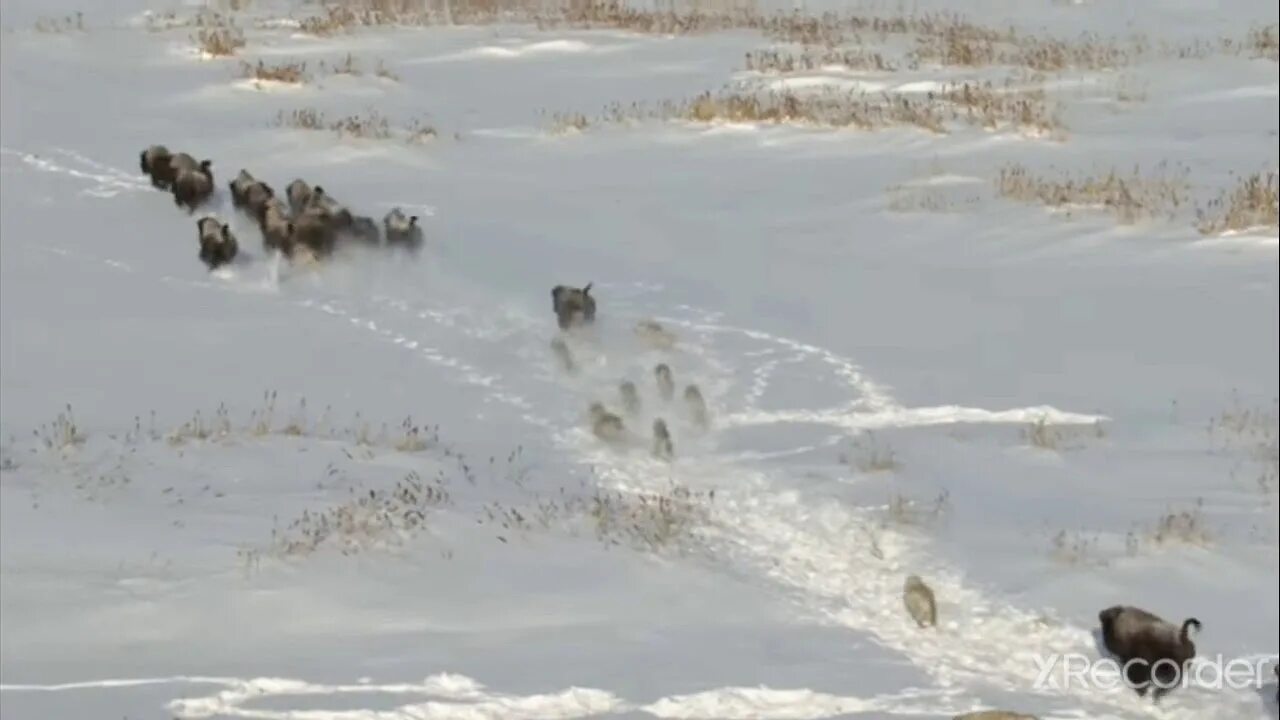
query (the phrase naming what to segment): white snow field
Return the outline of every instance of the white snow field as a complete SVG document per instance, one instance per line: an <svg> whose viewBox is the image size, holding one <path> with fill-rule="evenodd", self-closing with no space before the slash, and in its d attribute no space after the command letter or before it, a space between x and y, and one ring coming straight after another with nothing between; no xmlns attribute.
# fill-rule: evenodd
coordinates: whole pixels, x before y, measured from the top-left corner
<svg viewBox="0 0 1280 720"><path fill-rule="evenodd" d="M690 32L647 32L642 22L534 23L520 11L483 23L454 2L455 26L401 17L315 33L320 6L237 2L230 14L245 41L232 58L201 54L193 37L222 23L194 4L4 0L0 46L0 715L6 720L205 718L400 720L431 718L942 718L993 707L1058 718L1274 718L1280 536L1277 508L1278 241L1274 220L1278 82L1273 1L973 0L806 6L797 15L891 19L832 40L827 56L742 19ZM1097 612L1119 602L1202 622L1197 657L1254 660L1264 681L1245 687L1185 686L1154 702L1127 689L1038 681L1041 663L1058 654L1098 659ZM225 183L244 167L278 189L302 176L375 220L395 206L420 216L427 240L419 254L353 247L316 266L295 266L264 251L256 225L232 208ZM193 217L139 172L138 152L153 142L213 160L217 194ZM578 371L557 366L551 286L594 282L598 321L565 334ZM586 419L593 400L622 413L617 384L630 378L643 399L620 447L596 440ZM197 259L195 220L207 211L231 223L242 253L212 274ZM902 582L917 573L938 597L939 627L918 629L902 607ZM678 104L723 88L796 103L782 113ZM1258 172L1261 214L1225 215L1213 200ZM241 61L269 67L305 62L305 83L246 79ZM696 382L711 406L709 427L691 421L678 392ZM674 461L650 456L650 425L659 416L672 428ZM673 348L648 346L632 329L651 318L677 335ZM982 34L1016 29L993 58L966 56ZM295 126L372 115L357 134ZM678 398L659 398L651 368L671 366ZM983 82L987 99L964 104L950 83ZM1044 184L1117 172L1127 183ZM817 60L780 70L756 52ZM1061 62L1016 55L1037 48Z"/></svg>

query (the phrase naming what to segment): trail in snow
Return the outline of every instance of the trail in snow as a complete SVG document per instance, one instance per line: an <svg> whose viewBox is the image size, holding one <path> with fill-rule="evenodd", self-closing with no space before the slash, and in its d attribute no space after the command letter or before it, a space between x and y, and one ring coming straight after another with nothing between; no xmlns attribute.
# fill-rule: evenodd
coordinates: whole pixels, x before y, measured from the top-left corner
<svg viewBox="0 0 1280 720"><path fill-rule="evenodd" d="M106 166L67 150L55 149L55 152L88 168L84 169L64 165L39 155L0 147L0 156L14 157L27 166L45 172L67 175L79 179L92 181L93 185L82 190L82 194L105 198L114 197L122 192L151 191L155 189L137 174Z"/></svg>

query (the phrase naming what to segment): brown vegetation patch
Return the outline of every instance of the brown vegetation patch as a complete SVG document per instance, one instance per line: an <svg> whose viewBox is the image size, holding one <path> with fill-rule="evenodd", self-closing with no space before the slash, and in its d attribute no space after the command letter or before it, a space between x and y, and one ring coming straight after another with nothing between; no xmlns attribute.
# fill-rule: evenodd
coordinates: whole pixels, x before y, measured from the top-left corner
<svg viewBox="0 0 1280 720"><path fill-rule="evenodd" d="M1109 211L1123 224L1163 216L1171 218L1188 200L1189 188L1186 169L1171 170L1162 164L1154 173L1144 174L1138 167L1126 176L1113 170L1103 175L1070 176L1062 174L1049 178L1038 176L1024 166L1012 164L1001 168L996 183L998 194L1012 199L1057 208L1076 206L1100 208Z"/></svg>
<svg viewBox="0 0 1280 720"><path fill-rule="evenodd" d="M1277 172L1270 171L1265 173L1257 173L1240 178L1234 187L1222 192L1220 196L1198 210L1197 228L1204 234L1210 235L1233 231L1264 229L1276 230L1280 225L1280 207L1277 188Z"/></svg>
<svg viewBox="0 0 1280 720"><path fill-rule="evenodd" d="M256 64L241 60L240 67L241 76L258 81L266 81L293 84L301 84L308 80L305 62L287 62L269 65L260 59Z"/></svg>

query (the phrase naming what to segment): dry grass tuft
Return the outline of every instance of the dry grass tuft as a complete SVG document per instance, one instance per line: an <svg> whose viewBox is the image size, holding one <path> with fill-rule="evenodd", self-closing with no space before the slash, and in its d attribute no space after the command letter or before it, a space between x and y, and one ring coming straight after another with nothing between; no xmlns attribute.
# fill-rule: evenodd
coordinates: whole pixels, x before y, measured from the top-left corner
<svg viewBox="0 0 1280 720"><path fill-rule="evenodd" d="M280 557L305 557L327 547L335 548L345 555L401 545L424 529L430 512L450 505L452 501L443 476L425 482L416 472L410 472L390 490L351 488L349 500L317 513L306 511L283 529L273 529L270 553Z"/></svg>
<svg viewBox="0 0 1280 720"><path fill-rule="evenodd" d="M199 410L193 414L192 418L177 428L165 438L167 443L174 446L183 444L189 441L203 441L211 439L222 439L231 435L233 431L227 408L224 404L220 404L216 411L212 422L206 422Z"/></svg>
<svg viewBox="0 0 1280 720"><path fill-rule="evenodd" d="M1106 435L1105 429L1101 421L1096 421L1090 425L1051 425L1045 416L1021 429L1021 437L1029 446L1051 451L1074 450L1084 446L1087 441L1103 439Z"/></svg>
<svg viewBox="0 0 1280 720"><path fill-rule="evenodd" d="M551 133L559 135L585 131L591 124L586 115L579 113L553 113L550 118L550 123Z"/></svg>
<svg viewBox="0 0 1280 720"><path fill-rule="evenodd" d="M736 8L723 6L686 9L671 8L662 10L634 7L618 0L572 0L558 7L532 9L533 20L540 29L570 28L577 29L611 29L646 34L671 35L693 35L736 29L759 28L763 18L753 5ZM470 0L474 7L454 8L455 17L475 18L483 22L493 18L517 16L530 12L528 8L510 7L505 10L494 10L484 7L486 0Z"/></svg>
<svg viewBox="0 0 1280 720"><path fill-rule="evenodd" d="M231 440L253 438L282 437L348 441L358 446L365 455L372 457L372 450L378 449L406 453L414 453L441 446L438 429L415 424L411 416L400 422L399 431L394 431L385 423L381 423L376 433L358 413L346 429L336 433L330 422L330 409L326 408L313 420L305 397L301 398L287 419L277 421L277 391L265 391L259 406L251 410L246 424L239 426L233 422L226 404L220 404L210 420L198 410L190 419L163 437L155 429L156 422L153 412L149 428L144 431L139 417L134 420L134 428L123 437L129 445L162 440L175 447L190 442Z"/></svg>
<svg viewBox="0 0 1280 720"><path fill-rule="evenodd" d="M1157 545L1176 543L1202 546L1209 545L1211 538L1203 512L1203 500L1197 500L1194 505L1187 509L1178 511L1172 509L1159 519L1149 535L1149 540Z"/></svg>
<svg viewBox="0 0 1280 720"><path fill-rule="evenodd" d="M1255 59L1268 59L1274 62L1280 59L1280 39L1277 31L1279 27L1275 24L1253 27L1241 38L1224 38L1219 41L1218 52L1238 54Z"/></svg>
<svg viewBox="0 0 1280 720"><path fill-rule="evenodd" d="M1101 558L1099 548L1100 544L1097 537L1087 535L1082 532L1070 532L1063 530L1056 534L1052 540L1051 556L1058 562L1074 567L1083 566L1103 566L1107 564L1106 560Z"/></svg>
<svg viewBox="0 0 1280 720"><path fill-rule="evenodd" d="M1227 451L1240 448L1251 449L1259 447L1268 448L1275 448L1280 437L1280 398L1272 400L1270 407L1246 407L1241 401L1238 395L1233 394L1231 407L1209 421L1207 431L1210 440L1215 449ZM1274 449L1267 454L1274 455Z"/></svg>
<svg viewBox="0 0 1280 720"><path fill-rule="evenodd" d="M1278 196L1276 171L1263 172L1241 178L1236 186L1197 211L1197 227L1204 235L1213 235L1227 232L1266 229L1274 230L1280 227L1280 200Z"/></svg>
<svg viewBox="0 0 1280 720"><path fill-rule="evenodd" d="M1251 52L1253 57L1269 59L1274 62L1280 60L1280 36L1277 25L1273 24L1268 26L1254 28L1250 30L1246 37L1244 45Z"/></svg>
<svg viewBox="0 0 1280 720"><path fill-rule="evenodd" d="M909 498L899 493L894 493L890 498L882 523L886 527L891 525L917 527L931 526L943 518L949 509L949 492L944 490L931 500L924 502Z"/></svg>
<svg viewBox="0 0 1280 720"><path fill-rule="evenodd" d="M429 142L438 138L438 133L435 127L427 119L415 118L408 123L405 128L406 134L406 142L413 144L420 144Z"/></svg>
<svg viewBox="0 0 1280 720"><path fill-rule="evenodd" d="M342 60L335 63L329 63L322 61L318 64L318 68L321 73L336 75L362 76L366 72L361 62L349 52ZM399 82L399 76L388 67L383 59L378 59L372 72L376 77Z"/></svg>
<svg viewBox="0 0 1280 720"><path fill-rule="evenodd" d="M53 34L57 33L82 32L86 30L83 13L77 12L71 15L57 18L49 17L42 17L36 20L34 27L36 32Z"/></svg>
<svg viewBox="0 0 1280 720"><path fill-rule="evenodd" d="M1104 175L1075 177L1061 175L1052 179L1037 177L1025 166L1012 164L1001 168L995 186L1001 196L1024 202L1032 202L1055 208L1081 207L1102 208L1113 214L1123 223L1133 223L1139 220L1165 216L1172 218L1178 209L1187 202L1189 191L1186 169L1171 171L1163 164L1151 175L1145 175L1136 167L1129 176L1122 176L1113 170Z"/></svg>
<svg viewBox="0 0 1280 720"><path fill-rule="evenodd" d="M375 110L370 110L365 114L357 114L344 117L332 123L329 127L341 137L350 137L372 139L389 139L392 135L388 119Z"/></svg>
<svg viewBox="0 0 1280 720"><path fill-rule="evenodd" d="M870 473L892 471L896 470L900 466L895 453L890 445L880 443L872 432L868 431L850 442L850 449L846 452L842 452L839 457L839 462L853 468L862 473Z"/></svg>
<svg viewBox="0 0 1280 720"><path fill-rule="evenodd" d="M706 92L691 99L653 104L611 105L595 120L576 115L553 115L553 130L582 129L593 123L616 123L648 119L714 123L718 122L789 125L869 130L905 126L916 127L940 134L948 132L948 125L955 123L992 129L1016 129L1038 136L1063 130L1056 109L1040 91L1027 91L1011 87L997 88L988 84L966 84L946 86L941 92L916 96L835 91L799 92L787 89L755 91L740 87L727 88L716 93Z"/></svg>
<svg viewBox="0 0 1280 720"><path fill-rule="evenodd" d="M353 27L369 23L362 22L359 14L344 5L326 5L323 14L306 17L300 21L299 30L305 33L321 36L329 36L349 30Z"/></svg>
<svg viewBox="0 0 1280 720"><path fill-rule="evenodd" d="M999 65L1028 69L1038 72L1059 72L1065 70L1097 70L1112 69L1132 64L1148 54L1151 48L1141 36L1128 39L1103 38L1089 33L1070 40L1016 34L1012 31L1002 34L963 31L948 28L945 32L921 35L909 57L911 67L917 67L923 64L972 67Z"/></svg>
<svg viewBox="0 0 1280 720"><path fill-rule="evenodd" d="M307 82L309 78L305 62L285 62L273 65L267 65L261 58L256 64L242 61L240 65L240 72L242 77L255 80L293 84L299 84Z"/></svg>
<svg viewBox="0 0 1280 720"><path fill-rule="evenodd" d="M577 114L552 115L552 131L581 130L594 123L614 123L651 119L714 123L718 122L793 125L828 128L877 129L899 126L913 126L937 133L946 133L952 123L994 130L1013 129L1036 136L1060 137L1063 126L1055 103L1050 102L1042 90L1018 87L1011 81L999 87L991 83L963 83L944 86L940 91L916 95L884 93L844 92L830 88L810 91L753 89L739 85L716 92L705 92L691 99L625 106L615 103L594 119ZM782 69L797 61L794 57L772 54L749 54L749 61L763 68L779 62Z"/></svg>
<svg viewBox="0 0 1280 720"><path fill-rule="evenodd" d="M1280 399L1273 399L1269 408L1258 407L1252 408L1243 406L1236 395L1231 407L1210 421L1207 430L1210 444L1215 452L1238 457L1241 462L1231 471L1234 480L1243 472L1251 476L1254 484L1263 493L1273 493L1280 489Z"/></svg>
<svg viewBox="0 0 1280 720"><path fill-rule="evenodd" d="M797 53L774 49L749 52L745 54L745 66L747 70L763 73L781 74L835 67L857 70L868 70L884 72L896 72L900 66L897 62L887 59L883 54L861 49L805 48Z"/></svg>
<svg viewBox="0 0 1280 720"><path fill-rule="evenodd" d="M51 423L43 424L33 433L41 445L47 450L62 452L69 452L83 445L86 439L86 435L80 431L76 423L71 405L69 403Z"/></svg>
<svg viewBox="0 0 1280 720"><path fill-rule="evenodd" d="M342 137L376 140L401 139L408 144L425 144L439 137L438 129L425 118L414 118L402 127L393 127L388 117L373 109L360 113L331 120L316 108L304 108L286 112L281 110L273 120L273 126L309 130L320 130L333 132Z"/></svg>
<svg viewBox="0 0 1280 720"><path fill-rule="evenodd" d="M1043 90L1015 88L1010 82L1001 87L988 83L964 83L946 88L941 94L943 98L962 109L965 121L969 124L990 129L996 129L1012 126L1025 131L1048 134L1063 129L1063 125L1054 106L1049 103Z"/></svg>
<svg viewBox="0 0 1280 720"><path fill-rule="evenodd" d="M888 195L887 210L898 213L953 213L969 211L981 204L986 198L983 192L975 189L983 186L965 183L937 185L913 183L888 186L885 191Z"/></svg>
<svg viewBox="0 0 1280 720"><path fill-rule="evenodd" d="M358 63L352 54L348 53L342 61L331 65L327 65L322 61L320 66L322 70L337 75L343 74L357 76L362 74Z"/></svg>
<svg viewBox="0 0 1280 720"><path fill-rule="evenodd" d="M287 112L281 110L277 115L275 121L276 126L310 130L319 130L326 129L327 124L323 113L313 108L303 108Z"/></svg>
<svg viewBox="0 0 1280 720"><path fill-rule="evenodd" d="M213 57L224 57L233 56L237 51L245 46L245 40L243 34L239 29L232 27L209 27L198 30L192 37L193 41L203 54Z"/></svg>
<svg viewBox="0 0 1280 720"><path fill-rule="evenodd" d="M399 82L400 78L399 75L386 66L385 61L379 59L374 70L374 76L396 82Z"/></svg>
<svg viewBox="0 0 1280 720"><path fill-rule="evenodd" d="M952 37L972 41L992 43L1013 39L1013 31L979 26L969 21L959 14L946 12L918 14L905 14L883 17L828 12L815 18L797 11L761 17L752 17L747 26L760 30L770 39L810 46L833 47L849 42L861 44L866 36L879 39L894 35L914 35L934 37Z"/></svg>
<svg viewBox="0 0 1280 720"><path fill-rule="evenodd" d="M697 529L708 522L709 505L714 499L714 492L701 493L674 483L665 490L650 492L619 492L597 491L587 504L586 513L593 525L597 539L607 544L628 545L637 550L656 552L671 550L683 551L695 538Z"/></svg>

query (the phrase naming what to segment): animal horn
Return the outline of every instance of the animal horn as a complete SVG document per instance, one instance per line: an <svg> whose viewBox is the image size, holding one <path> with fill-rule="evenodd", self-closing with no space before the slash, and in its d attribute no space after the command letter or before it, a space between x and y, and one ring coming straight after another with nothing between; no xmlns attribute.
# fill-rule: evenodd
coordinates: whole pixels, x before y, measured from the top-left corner
<svg viewBox="0 0 1280 720"><path fill-rule="evenodd" d="M589 293L593 285L593 282L589 282L584 286L583 291L584 295Z"/></svg>

